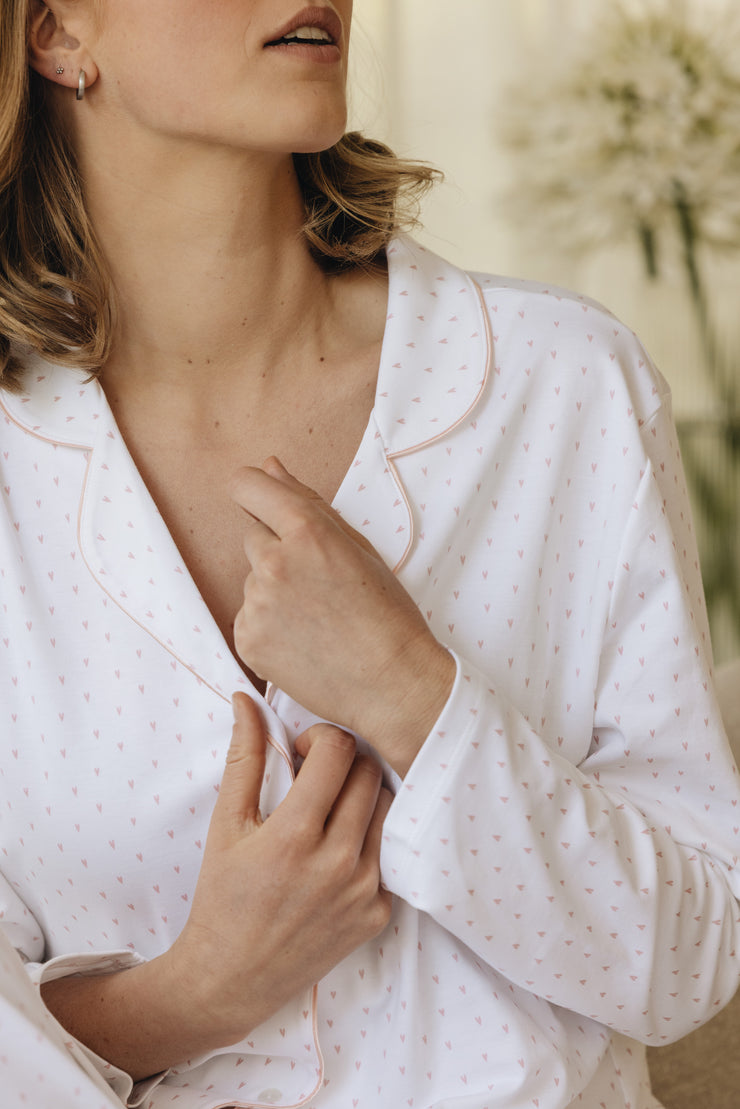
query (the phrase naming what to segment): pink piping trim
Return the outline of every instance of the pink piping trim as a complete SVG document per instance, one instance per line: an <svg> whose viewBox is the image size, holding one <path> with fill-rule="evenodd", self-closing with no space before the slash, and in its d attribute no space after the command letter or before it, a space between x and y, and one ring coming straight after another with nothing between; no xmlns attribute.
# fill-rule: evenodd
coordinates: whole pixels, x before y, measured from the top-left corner
<svg viewBox="0 0 740 1109"><path fill-rule="evenodd" d="M490 378L493 349L493 339L490 319L485 304L481 287L471 278L472 283L476 289L480 303L483 321L483 326L486 344L486 357L485 372L478 392L468 408L457 420L442 432L426 440L404 449L392 452L387 457L392 460L412 453L442 439L462 423L478 402Z"/></svg>
<svg viewBox="0 0 740 1109"><path fill-rule="evenodd" d="M149 628L134 617L104 585L92 568L85 555L82 543L82 511L87 490L94 449L90 447L90 456L85 467L78 511L77 536L80 555L92 579L119 610L169 654L182 665L180 666L228 704L230 699L223 693L208 682L187 663ZM315 1052L320 1068L315 1086L308 1097L285 1109L296 1109L309 1099L314 1097L321 1088L324 1077L324 1059L318 1034L318 986L314 984L311 997L311 1018ZM276 741L270 731L267 731L267 741L281 757L291 775L291 780L295 782L295 773L292 762L281 744ZM229 1101L213 1109L228 1109L232 1106L244 1105L244 1109L250 1109L243 1102Z"/></svg>
<svg viewBox="0 0 740 1109"><path fill-rule="evenodd" d="M319 1045L317 1024L318 1020L317 1011L317 1001L318 985L313 985L312 990L312 1019L314 1040L319 1066L319 1072L316 1084L309 1094L299 1102L286 1106L281 1109L298 1109L303 1106L320 1091L323 1082L324 1072L324 1060ZM226 1102L221 1102L208 1108L211 1109L268 1109L267 1103L261 1103L252 1101L245 1103L232 1098Z"/></svg>
<svg viewBox="0 0 740 1109"><path fill-rule="evenodd" d="M164 649L188 672L224 701L229 702L230 698L210 684L191 666L184 661L175 651L132 615L108 590L93 570L85 555L81 534L81 519L89 474L94 450L94 444L77 444L42 434L26 424L21 422L10 412L0 399L0 409L13 424L25 433L29 434L41 441L57 445L90 452L90 456L87 461L78 511L77 530L77 540L82 559L92 578L115 605L134 623ZM292 763L283 748L268 731L267 735L269 744L277 751L290 770L291 778L295 777Z"/></svg>
<svg viewBox="0 0 740 1109"><path fill-rule="evenodd" d="M393 574L397 574L405 561L413 545L414 539L414 521L410 502L393 460L395 456L387 456L387 463L393 479L405 504L409 523L409 535L407 545L398 561L392 570Z"/></svg>
<svg viewBox="0 0 740 1109"><path fill-rule="evenodd" d="M80 450L92 450L91 444L80 444L69 441L57 439L43 434L29 425L22 422L11 413L0 399L0 409L13 424L25 433L29 434L41 441Z"/></svg>
<svg viewBox="0 0 740 1109"><path fill-rule="evenodd" d="M170 654L183 668L224 701L230 703L230 698L216 688L187 663L149 628L134 617L106 587L92 568L86 556L82 540L81 519L94 452L94 448L84 448L91 452L87 461L78 510L77 527L77 541L82 559L92 578L110 600L138 627ZM269 744L278 752L290 771L291 779L295 779L292 762L283 748L268 731L267 736Z"/></svg>
<svg viewBox="0 0 740 1109"><path fill-rule="evenodd" d="M408 543L402 555L393 569L393 573L397 574L408 556L413 545L414 537L414 523L409 500L394 463L396 459L409 455L442 439L465 421L478 402L491 376L493 357L493 336L490 318L486 308L482 288L475 280L470 278L476 290L480 304L486 345L485 370L479 390L468 408L457 421L440 433L424 441L407 448L386 454L386 458L393 478L406 506L410 525Z"/></svg>
<svg viewBox="0 0 740 1109"><path fill-rule="evenodd" d="M81 520L94 449L94 445L75 444L45 436L15 418L0 400L0 409L13 424L23 431L42 441L79 450L89 451L78 509L77 528L78 547L83 561L92 578L110 600L137 626L165 650L188 672L220 698L228 703L229 698L210 684L163 641L125 609L100 580L93 570L84 552L81 531ZM312 1032L315 1050L319 1065L319 1074L316 1085L305 1099L285 1109L297 1109L317 1094L323 1081L324 1065L318 1033L318 1012L317 1001L318 987L315 983L312 989L311 1005L312 1015ZM268 742L277 752L288 767L292 781L295 777L292 762L283 748L268 731L267 736ZM212 1107L212 1109L228 1109L232 1106L242 1109L250 1109L247 1104L232 1100Z"/></svg>

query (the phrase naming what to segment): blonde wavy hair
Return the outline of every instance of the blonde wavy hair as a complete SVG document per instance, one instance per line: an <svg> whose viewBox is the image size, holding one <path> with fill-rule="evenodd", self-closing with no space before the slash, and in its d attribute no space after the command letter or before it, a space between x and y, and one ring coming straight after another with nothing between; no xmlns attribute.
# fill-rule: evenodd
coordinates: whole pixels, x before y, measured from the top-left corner
<svg viewBox="0 0 740 1109"><path fill-rule="evenodd" d="M108 356L113 330L112 297L106 264L87 213L73 150L65 140L62 128L54 125L53 109L45 92L46 84L28 65L26 48L30 0L0 0L0 388L16 391L21 388L22 352L31 350L54 362L68 364L96 376ZM295 167L304 198L306 214L304 233L311 253L328 273L376 264L393 235L414 225L421 197L440 174L422 163L401 160L387 147L353 131L326 152L293 155Z"/></svg>

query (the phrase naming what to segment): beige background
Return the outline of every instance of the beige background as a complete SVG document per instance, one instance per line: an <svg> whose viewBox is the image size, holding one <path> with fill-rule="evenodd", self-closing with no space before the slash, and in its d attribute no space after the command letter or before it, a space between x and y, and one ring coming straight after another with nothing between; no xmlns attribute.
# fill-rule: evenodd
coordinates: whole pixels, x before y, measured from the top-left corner
<svg viewBox="0 0 740 1109"><path fill-rule="evenodd" d="M500 198L520 173L497 136L511 104L511 85L517 81L537 83L549 58L561 58L618 0L415 0L355 0L352 96L352 123L391 144L400 154L429 161L444 171L447 180L425 202L421 240L430 248L469 269L533 278L588 294L606 305L636 331L670 384L686 460L691 451L693 473L698 462L729 506L718 524L695 480L690 485L710 612L715 658L720 663L740 655L740 451L729 454L723 438L728 406L717 399L710 385L684 276L679 267L656 283L647 280L637 242L612 245L576 262L557 254L543 236L535 250L503 211ZM721 263L705 260L705 282L711 301L711 313L729 350L740 357L740 249ZM737 49L740 68L740 5L738 0L619 0L637 8L647 3L688 4L707 28L727 6L738 15Z"/></svg>
<svg viewBox="0 0 740 1109"><path fill-rule="evenodd" d="M537 81L537 52L566 51L574 38L613 4L613 0L454 0L355 0L353 124L392 144L401 153L430 161L445 171L446 181L425 204L423 242L467 268L538 278L580 290L604 302L638 332L672 385L676 415L711 412L715 406L702 377L701 358L689 307L680 279L651 284L643 277L641 256L633 243L604 251L576 265L548 252L545 242L535 254L500 213L497 198L512 179L512 165L497 139L497 123L507 108L510 84L515 77ZM736 257L712 275L712 289L719 314L730 329L740 315L740 263ZM689 0L710 19L726 0Z"/></svg>

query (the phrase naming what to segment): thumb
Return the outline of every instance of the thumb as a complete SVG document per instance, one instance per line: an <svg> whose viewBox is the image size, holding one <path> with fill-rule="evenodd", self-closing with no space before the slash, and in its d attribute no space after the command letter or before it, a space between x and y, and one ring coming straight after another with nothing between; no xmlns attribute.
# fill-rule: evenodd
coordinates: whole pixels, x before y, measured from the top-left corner
<svg viewBox="0 0 740 1109"><path fill-rule="evenodd" d="M211 831L228 836L243 835L243 831L258 827L263 823L259 808L260 793L266 764L266 738L264 726L255 702L244 693L235 693L232 699L234 718L231 741L227 755L225 768L211 822Z"/></svg>

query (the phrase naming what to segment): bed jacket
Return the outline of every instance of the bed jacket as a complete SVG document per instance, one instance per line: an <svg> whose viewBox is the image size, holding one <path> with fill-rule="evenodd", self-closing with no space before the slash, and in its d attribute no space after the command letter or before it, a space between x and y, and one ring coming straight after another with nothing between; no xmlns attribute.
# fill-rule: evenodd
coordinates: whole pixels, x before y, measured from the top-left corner
<svg viewBox="0 0 740 1109"><path fill-rule="evenodd" d="M667 388L629 330L588 299L526 283L468 275L402 238L390 248L388 318L373 414L334 505L377 548L458 662L451 696L403 783L386 770L397 794L383 832L382 879L396 897L390 926L240 1043L139 1084L66 1038L81 1066L101 1072L121 1099L151 1107L314 1106L318 1109L453 1109L559 1109L575 1100L612 1109L651 1107L641 1043L659 1044L688 1032L728 1001L737 984L739 791L710 682L710 650L698 563ZM101 389L73 371L29 357L25 393L0 399L0 862L0 918L35 982L64 974L105 972L156 956L173 942L186 920L230 735L232 691L247 686L128 453ZM313 718L273 687L261 705L271 740L261 810L271 812L292 785L292 740Z"/></svg>

